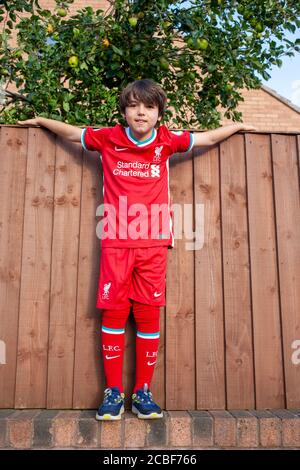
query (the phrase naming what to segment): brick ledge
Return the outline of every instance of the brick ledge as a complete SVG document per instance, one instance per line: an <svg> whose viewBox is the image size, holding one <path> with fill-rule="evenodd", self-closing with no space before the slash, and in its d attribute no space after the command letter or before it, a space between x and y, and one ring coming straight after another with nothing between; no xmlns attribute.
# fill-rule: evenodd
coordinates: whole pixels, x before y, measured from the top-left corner
<svg viewBox="0 0 300 470"><path fill-rule="evenodd" d="M164 412L164 418L156 420L140 420L127 410L121 421L111 422L99 422L95 420L95 410L0 410L0 449L74 449L78 448L103 449L215 449L225 448L229 449L280 448L300 448L300 410L245 410L175 411Z"/></svg>

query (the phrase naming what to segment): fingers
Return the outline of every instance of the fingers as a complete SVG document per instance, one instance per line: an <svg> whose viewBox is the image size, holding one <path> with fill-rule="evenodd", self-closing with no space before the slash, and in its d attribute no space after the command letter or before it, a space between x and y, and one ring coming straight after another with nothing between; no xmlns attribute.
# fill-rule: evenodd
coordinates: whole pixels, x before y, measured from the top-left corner
<svg viewBox="0 0 300 470"><path fill-rule="evenodd" d="M17 120L17 124L22 125L33 125L38 126L38 124L35 119L28 119L30 120L18 121Z"/></svg>

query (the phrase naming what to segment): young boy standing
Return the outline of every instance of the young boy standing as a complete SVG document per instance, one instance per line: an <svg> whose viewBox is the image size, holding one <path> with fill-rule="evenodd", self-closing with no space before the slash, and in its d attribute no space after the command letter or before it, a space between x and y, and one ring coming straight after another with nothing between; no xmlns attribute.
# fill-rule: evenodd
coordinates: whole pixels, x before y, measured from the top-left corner
<svg viewBox="0 0 300 470"><path fill-rule="evenodd" d="M132 412L142 419L162 418L162 409L153 401L150 386L157 357L160 332L159 318L160 307L165 305L165 291L168 248L174 247L169 188L169 158L172 154L188 152L194 147L212 145L241 130L256 130L251 126L235 124L202 133L172 133L163 125L159 126L159 121L163 117L166 105L166 96L161 87L151 80L143 79L129 84L122 92L120 98L120 110L127 123L127 128L119 124L111 128L94 129L90 127L83 129L57 121L39 117L18 123L26 125L40 125L73 142L81 142L84 149L100 151L103 169L104 217L100 236L102 241L101 260L97 299L97 308L102 309L102 346L104 369L107 387L104 393L104 399L96 414L98 420L119 420L124 410L124 393L122 379L125 325L132 307L137 328L136 339L136 380L132 397Z"/></svg>

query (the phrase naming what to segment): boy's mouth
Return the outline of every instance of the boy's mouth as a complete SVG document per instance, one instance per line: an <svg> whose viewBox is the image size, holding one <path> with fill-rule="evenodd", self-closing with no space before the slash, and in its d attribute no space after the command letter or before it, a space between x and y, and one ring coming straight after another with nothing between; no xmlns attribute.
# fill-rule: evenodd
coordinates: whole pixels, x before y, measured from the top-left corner
<svg viewBox="0 0 300 470"><path fill-rule="evenodd" d="M136 120L137 123L145 123L148 121L144 120L138 119L140 120Z"/></svg>

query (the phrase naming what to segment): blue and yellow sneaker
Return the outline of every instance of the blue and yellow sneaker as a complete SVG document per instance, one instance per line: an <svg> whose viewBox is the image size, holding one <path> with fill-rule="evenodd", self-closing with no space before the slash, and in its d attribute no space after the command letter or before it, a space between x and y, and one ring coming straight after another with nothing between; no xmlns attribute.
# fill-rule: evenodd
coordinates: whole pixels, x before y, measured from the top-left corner
<svg viewBox="0 0 300 470"><path fill-rule="evenodd" d="M137 390L132 396L132 413L137 414L138 418L143 419L154 419L163 417L163 413L160 407L154 402L152 398L152 394L148 388L148 384L144 384L143 388Z"/></svg>
<svg viewBox="0 0 300 470"><path fill-rule="evenodd" d="M121 416L124 412L124 400L125 396L124 393L120 393L119 387L113 387L105 389L104 394L104 399L102 404L99 408L96 414L96 420L120 420Z"/></svg>

